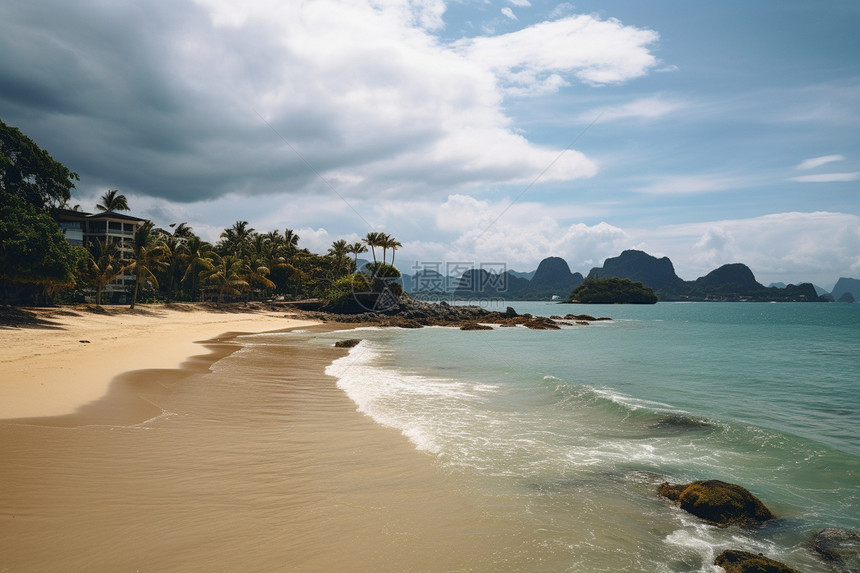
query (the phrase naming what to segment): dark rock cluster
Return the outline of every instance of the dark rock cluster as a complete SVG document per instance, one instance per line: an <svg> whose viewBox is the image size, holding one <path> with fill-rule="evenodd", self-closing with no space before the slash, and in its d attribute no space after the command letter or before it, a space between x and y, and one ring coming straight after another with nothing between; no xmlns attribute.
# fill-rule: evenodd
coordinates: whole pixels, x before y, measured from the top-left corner
<svg viewBox="0 0 860 573"><path fill-rule="evenodd" d="M395 303L381 310L370 310L360 313L338 313L319 311L305 313L305 317L329 322L372 324L387 327L418 328L425 326L444 326L461 328L463 330L487 330L490 323L505 327L520 326L537 330L558 330L564 325L571 325L570 319L580 324L598 320L611 320L605 317L597 318L586 315L568 315L562 320L525 314L519 314L510 306L503 312L487 310L478 306L454 306L445 302L435 303L426 303L404 296Z"/></svg>

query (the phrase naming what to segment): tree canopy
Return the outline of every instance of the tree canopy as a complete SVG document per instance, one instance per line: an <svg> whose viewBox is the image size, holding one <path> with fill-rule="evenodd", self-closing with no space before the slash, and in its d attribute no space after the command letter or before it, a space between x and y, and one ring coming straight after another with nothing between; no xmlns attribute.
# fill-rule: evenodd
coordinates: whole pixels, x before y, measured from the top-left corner
<svg viewBox="0 0 860 573"><path fill-rule="evenodd" d="M658 298L651 288L642 283L623 278L613 277L602 279L587 279L570 294L569 302L575 302L591 304L652 304L657 302Z"/></svg>
<svg viewBox="0 0 860 573"><path fill-rule="evenodd" d="M79 179L79 175L53 159L50 154L41 148L17 128L7 125L0 119L0 193L19 198L32 206L41 209L64 204L71 198L71 191Z"/></svg>

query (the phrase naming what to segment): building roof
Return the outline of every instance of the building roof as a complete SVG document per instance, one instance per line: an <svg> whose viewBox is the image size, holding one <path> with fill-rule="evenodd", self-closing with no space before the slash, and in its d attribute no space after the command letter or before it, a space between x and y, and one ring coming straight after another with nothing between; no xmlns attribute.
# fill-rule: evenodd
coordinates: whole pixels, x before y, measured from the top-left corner
<svg viewBox="0 0 860 573"><path fill-rule="evenodd" d="M85 212L59 208L52 209L52 213L57 220L72 221L97 220L107 220L111 219L132 222L142 222L146 220L141 218L111 211L98 213L94 214Z"/></svg>

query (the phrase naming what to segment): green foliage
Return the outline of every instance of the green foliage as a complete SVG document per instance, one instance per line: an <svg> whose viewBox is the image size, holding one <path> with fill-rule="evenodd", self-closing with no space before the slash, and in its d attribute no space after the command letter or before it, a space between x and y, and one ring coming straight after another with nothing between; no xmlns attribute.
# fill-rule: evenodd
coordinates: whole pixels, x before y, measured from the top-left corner
<svg viewBox="0 0 860 573"><path fill-rule="evenodd" d="M164 262L165 256L163 245L154 229L151 221L146 221L143 225L139 226L134 233L133 246L133 259L125 268L135 276L135 285L130 308L133 309L136 303L141 286L144 281L151 282L156 290L159 286L156 272L165 269L168 265Z"/></svg>
<svg viewBox="0 0 860 573"><path fill-rule="evenodd" d="M604 279L586 279L570 296L569 301L591 304L615 304L619 303L632 304L652 304L657 302L657 297L651 288L642 283L622 278L613 277Z"/></svg>
<svg viewBox="0 0 860 573"><path fill-rule="evenodd" d="M39 209L62 205L71 198L71 192L79 176L54 159L19 130L0 121L0 196L5 195L18 198Z"/></svg>
<svg viewBox="0 0 860 573"><path fill-rule="evenodd" d="M14 197L9 197L0 207L0 283L2 290L31 298L44 294L51 295L58 287L71 286L75 283L74 271L77 265L78 253L68 243L52 218L35 207Z"/></svg>
<svg viewBox="0 0 860 573"><path fill-rule="evenodd" d="M97 211L107 212L126 211L130 210L126 197L117 190L110 190L103 194L103 195L96 207Z"/></svg>
<svg viewBox="0 0 860 573"><path fill-rule="evenodd" d="M363 273L354 273L340 278L325 292L323 297L328 301L328 308L336 312L349 312L355 310L359 310L362 304L362 297L372 290L372 282L369 276Z"/></svg>

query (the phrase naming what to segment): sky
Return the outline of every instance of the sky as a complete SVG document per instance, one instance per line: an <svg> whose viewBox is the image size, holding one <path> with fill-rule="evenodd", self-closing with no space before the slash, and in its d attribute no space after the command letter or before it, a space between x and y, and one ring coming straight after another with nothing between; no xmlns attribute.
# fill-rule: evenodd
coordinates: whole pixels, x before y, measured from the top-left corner
<svg viewBox="0 0 860 573"><path fill-rule="evenodd" d="M505 264L510 270L531 271L546 256L560 256L582 274L630 247L672 259L678 275L690 281L725 263L745 262L763 284L813 282L829 290L840 276L860 276L860 2L784 0L693 2L627 0L594 2L395 0L187 0L122 2L33 0L0 4L0 119L18 128L81 177L71 203L90 211L104 191L117 188L128 197L133 213L163 226L185 220L205 239L215 242L223 229L242 219L259 231L295 229L301 246L323 254L335 239L358 240L371 230L389 233L403 243L395 261L405 273L434 263Z"/></svg>

